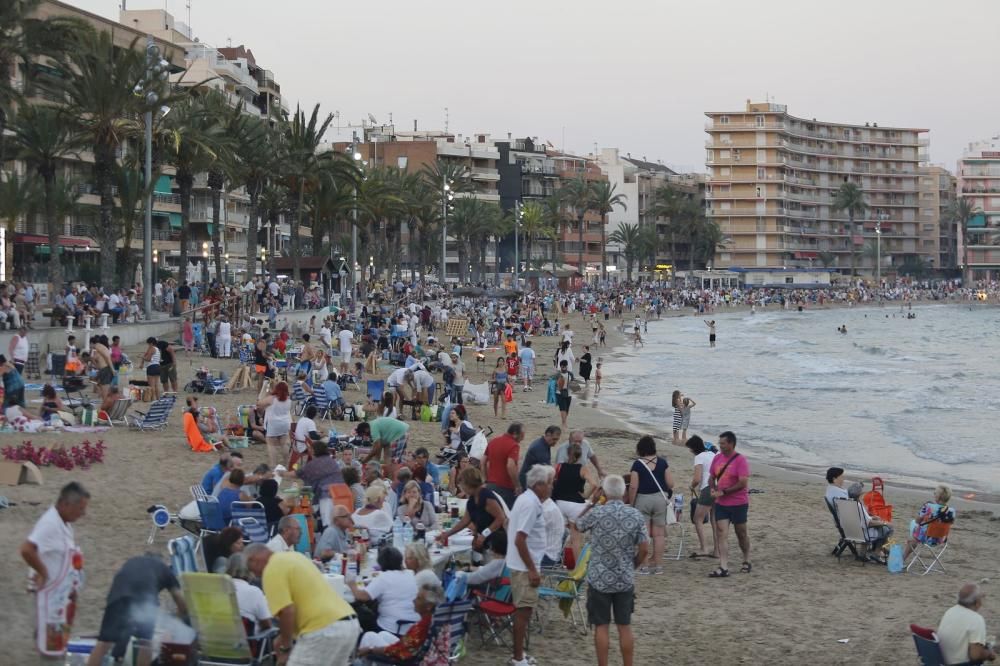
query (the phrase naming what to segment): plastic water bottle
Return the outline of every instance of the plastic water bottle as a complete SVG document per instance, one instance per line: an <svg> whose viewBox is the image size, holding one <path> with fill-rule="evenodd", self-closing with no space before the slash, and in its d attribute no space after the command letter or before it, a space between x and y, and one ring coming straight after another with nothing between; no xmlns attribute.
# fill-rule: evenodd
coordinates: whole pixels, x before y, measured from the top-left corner
<svg viewBox="0 0 1000 666"><path fill-rule="evenodd" d="M410 544L413 540L414 535L414 531L413 527L409 521L403 523L402 531L403 535L403 541L404 547L399 550L405 549L405 545Z"/></svg>
<svg viewBox="0 0 1000 666"><path fill-rule="evenodd" d="M405 549L404 532L404 525L402 520L397 516L394 522L392 532L392 539L393 547L401 552Z"/></svg>
<svg viewBox="0 0 1000 666"><path fill-rule="evenodd" d="M684 508L684 495L679 493L674 495L674 508L676 516L679 522L683 514Z"/></svg>

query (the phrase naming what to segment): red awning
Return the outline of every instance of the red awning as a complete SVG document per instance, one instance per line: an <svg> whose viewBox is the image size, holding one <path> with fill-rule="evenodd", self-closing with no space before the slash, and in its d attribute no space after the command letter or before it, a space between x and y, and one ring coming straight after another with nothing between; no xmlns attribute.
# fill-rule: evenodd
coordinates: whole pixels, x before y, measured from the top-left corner
<svg viewBox="0 0 1000 666"><path fill-rule="evenodd" d="M46 236L25 234L15 234L15 243L19 243L33 245L48 245L48 239ZM77 247L91 247L91 241L86 239L67 237L61 237L60 244L64 246Z"/></svg>
<svg viewBox="0 0 1000 666"><path fill-rule="evenodd" d="M818 253L810 251L798 251L794 253L794 258L799 259L814 259L818 258Z"/></svg>

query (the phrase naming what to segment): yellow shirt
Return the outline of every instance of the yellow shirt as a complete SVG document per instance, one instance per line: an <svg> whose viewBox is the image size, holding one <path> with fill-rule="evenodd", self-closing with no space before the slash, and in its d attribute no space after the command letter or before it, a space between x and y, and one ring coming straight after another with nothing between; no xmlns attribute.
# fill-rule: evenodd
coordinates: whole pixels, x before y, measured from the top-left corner
<svg viewBox="0 0 1000 666"><path fill-rule="evenodd" d="M287 606L294 604L296 624L295 629L296 635L317 631L354 613L350 605L334 591L314 564L302 554L297 552L272 553L262 577L263 590L271 613L275 616Z"/></svg>
<svg viewBox="0 0 1000 666"><path fill-rule="evenodd" d="M504 342L504 347L505 351L508 355L512 353L517 353L518 349L518 346L516 341L512 339L509 339Z"/></svg>

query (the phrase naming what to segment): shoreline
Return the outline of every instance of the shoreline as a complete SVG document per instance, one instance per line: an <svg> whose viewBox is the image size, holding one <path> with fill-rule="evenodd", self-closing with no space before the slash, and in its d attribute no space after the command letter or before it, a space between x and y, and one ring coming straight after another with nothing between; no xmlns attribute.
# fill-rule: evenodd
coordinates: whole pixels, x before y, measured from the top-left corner
<svg viewBox="0 0 1000 666"><path fill-rule="evenodd" d="M791 461L780 463L759 459L753 460L755 473L760 469L766 472L765 476L775 476L786 480L809 479L824 485L826 468L803 462ZM959 507L993 511L1000 514L1000 493L988 491L974 485L967 484L949 484L955 496L954 503ZM645 429L636 424L634 415L601 403L593 405L601 413L614 420L623 428L638 435L649 434L662 441L674 451L687 453L683 446L673 446L672 430L662 428ZM916 474L908 474L886 480L886 485L911 495L922 495L939 484L939 480ZM620 327L609 329L609 343L613 332L615 341L607 347L609 351L602 356L607 367L609 361L613 364L630 355L631 348ZM743 313L750 311L750 306L737 305L720 308L711 313L686 312L682 310L665 311L659 319L652 319L649 323L686 316L706 316L710 314ZM835 303L806 308L812 310L852 309L856 307L882 307L891 302L881 303L864 303L857 306ZM863 466L852 466L849 472L869 478L880 474L878 470L869 469ZM961 304L936 301L914 301L919 306ZM770 309L757 309L758 313L781 311L794 312L779 307ZM982 303L981 306L998 307L991 303ZM627 319L622 319L617 324L628 324Z"/></svg>

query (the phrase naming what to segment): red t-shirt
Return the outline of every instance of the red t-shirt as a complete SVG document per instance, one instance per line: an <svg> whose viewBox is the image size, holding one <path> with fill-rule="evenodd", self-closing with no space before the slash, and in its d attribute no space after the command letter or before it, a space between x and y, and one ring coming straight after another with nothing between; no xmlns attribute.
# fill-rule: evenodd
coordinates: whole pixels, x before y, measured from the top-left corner
<svg viewBox="0 0 1000 666"><path fill-rule="evenodd" d="M510 435L505 433L489 441L485 452L485 456L488 463L488 473L486 479L486 483L492 483L501 488L513 490L514 488L511 478L507 471L507 460L511 459L517 464L519 457L519 443Z"/></svg>
<svg viewBox="0 0 1000 666"><path fill-rule="evenodd" d="M508 374L512 377L516 377L518 373L520 365L520 361L516 358L507 358L506 362Z"/></svg>

